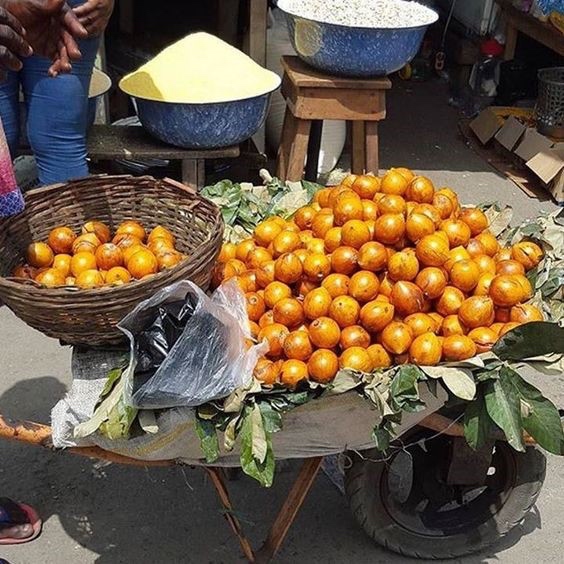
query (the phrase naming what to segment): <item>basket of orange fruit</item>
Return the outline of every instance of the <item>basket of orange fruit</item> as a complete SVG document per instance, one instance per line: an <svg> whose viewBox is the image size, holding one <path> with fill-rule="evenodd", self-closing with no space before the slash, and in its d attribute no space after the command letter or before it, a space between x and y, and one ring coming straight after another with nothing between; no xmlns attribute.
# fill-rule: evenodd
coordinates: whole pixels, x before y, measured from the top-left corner
<svg viewBox="0 0 564 564"><path fill-rule="evenodd" d="M120 342L124 336L116 326L136 305L162 288L180 280L190 280L206 290L209 284L211 270L221 246L223 226L220 210L212 203L201 197L190 188L169 179L157 180L151 177L111 176L95 176L67 183L42 188L26 193L26 210L18 216L0 221L0 299L20 318L35 329L69 344L103 345Z"/></svg>
<svg viewBox="0 0 564 564"><path fill-rule="evenodd" d="M265 385L279 384L294 389L302 380L329 384L341 368L366 372L406 363L431 366L444 362L460 362L491 349L500 337L520 324L544 319L543 310L529 302L534 290L526 274L543 259L543 249L531 239L503 246L489 228L489 219L479 207L462 207L455 192L448 188L437 189L429 179L404 168L395 168L381 177L348 175L339 186L319 190L310 204L299 208L291 218L270 217L258 225L251 237L236 244L224 243L212 278L215 285L234 278L246 295L251 331L257 341L268 341L270 352L256 365L255 376Z"/></svg>

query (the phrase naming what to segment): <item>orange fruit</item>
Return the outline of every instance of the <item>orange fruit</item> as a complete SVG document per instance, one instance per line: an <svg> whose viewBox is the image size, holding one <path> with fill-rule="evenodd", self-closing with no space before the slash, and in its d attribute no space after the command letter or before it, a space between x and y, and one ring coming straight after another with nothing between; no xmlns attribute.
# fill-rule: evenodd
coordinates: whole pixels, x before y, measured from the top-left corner
<svg viewBox="0 0 564 564"><path fill-rule="evenodd" d="M63 273L65 277L69 276L72 257L67 254L59 254L55 255L52 267L59 270Z"/></svg>
<svg viewBox="0 0 564 564"><path fill-rule="evenodd" d="M255 378L265 385L271 386L277 382L282 364L282 361L272 362L274 361L264 358L260 358L254 368L253 374Z"/></svg>
<svg viewBox="0 0 564 564"><path fill-rule="evenodd" d="M172 268L176 266L186 257L179 252L170 248L169 250L162 250L159 252L155 253L157 260L159 271L161 271Z"/></svg>
<svg viewBox="0 0 564 564"><path fill-rule="evenodd" d="M108 243L111 238L111 234L110 230L108 226L102 222L94 220L92 220L85 223L82 227L82 234L86 234L91 233L95 235L102 244ZM175 240L172 237L172 242Z"/></svg>
<svg viewBox="0 0 564 564"><path fill-rule="evenodd" d="M296 298L284 298L277 302L273 307L273 316L275 323L279 323L291 328L299 325L304 322L305 318L303 307L301 303Z"/></svg>
<svg viewBox="0 0 564 564"><path fill-rule="evenodd" d="M378 207L376 203L372 200L364 199L360 202L362 202L363 213L361 219L365 221L374 220L378 217Z"/></svg>
<svg viewBox="0 0 564 564"><path fill-rule="evenodd" d="M246 267L250 269L258 269L264 263L272 260L272 256L269 251L262 247L256 247L248 253L247 257L245 261Z"/></svg>
<svg viewBox="0 0 564 564"><path fill-rule="evenodd" d="M264 298L266 306L271 310L280 300L292 297L292 292L291 288L287 285L283 283L278 281L274 281L267 285L264 289Z"/></svg>
<svg viewBox="0 0 564 564"><path fill-rule="evenodd" d="M492 281L495 276L496 275L489 272L485 273L481 275L475 288L474 287L473 295L478 296L482 296L489 295L489 290Z"/></svg>
<svg viewBox="0 0 564 564"><path fill-rule="evenodd" d="M450 271L450 283L464 292L469 292L475 288L480 278L480 272L478 267L474 261L470 260L462 260L454 263Z"/></svg>
<svg viewBox="0 0 564 564"><path fill-rule="evenodd" d="M105 281L102 274L97 270L92 269L90 270L86 270L80 273L76 278L75 285L82 289L93 289L98 288L104 285Z"/></svg>
<svg viewBox="0 0 564 564"><path fill-rule="evenodd" d="M340 296L333 299L329 311L329 317L333 319L342 328L356 324L359 318L360 312L360 305L352 296Z"/></svg>
<svg viewBox="0 0 564 564"><path fill-rule="evenodd" d="M138 244L140 245L135 245L125 248L122 253L123 259L123 263L126 264L132 256L138 252L138 251L148 249L142 244Z"/></svg>
<svg viewBox="0 0 564 564"><path fill-rule="evenodd" d="M369 346L366 350L371 360L373 368L386 368L391 366L393 362L393 359L383 346L379 344L374 344Z"/></svg>
<svg viewBox="0 0 564 564"><path fill-rule="evenodd" d="M287 226L287 221L281 217L279 216L272 216L265 220L266 221L272 221L278 225L284 230Z"/></svg>
<svg viewBox="0 0 564 564"><path fill-rule="evenodd" d="M410 182L405 192L406 199L420 203L425 203L432 204L435 192L434 185L429 178L422 176L416 176Z"/></svg>
<svg viewBox="0 0 564 564"><path fill-rule="evenodd" d="M522 288L523 292L521 300L522 302L526 301L532 297L534 292L533 293L533 288L528 278L524 275L518 274L514 276Z"/></svg>
<svg viewBox="0 0 564 564"><path fill-rule="evenodd" d="M359 302L364 303L368 302L374 299L378 293L380 284L377 276L373 273L369 271L364 270L355 273L351 276L349 286L349 295Z"/></svg>
<svg viewBox="0 0 564 564"><path fill-rule="evenodd" d="M341 181L341 185L350 188L354 183L359 176L354 174L349 174Z"/></svg>
<svg viewBox="0 0 564 564"><path fill-rule="evenodd" d="M434 311L431 311L427 313L427 315L432 318L435 323L435 332L438 333L440 332L445 318L440 314L439 313Z"/></svg>
<svg viewBox="0 0 564 564"><path fill-rule="evenodd" d="M305 229L307 230L299 231L298 235L300 239L302 248L307 248L307 244L314 238L313 235L312 231L309 229Z"/></svg>
<svg viewBox="0 0 564 564"><path fill-rule="evenodd" d="M134 278L139 279L149 275L154 274L158 271L158 262L154 254L146 248L138 251L129 258L126 265L129 271Z"/></svg>
<svg viewBox="0 0 564 564"><path fill-rule="evenodd" d="M174 248L175 237L170 230L161 225L158 225L152 229L147 237L147 242L149 243L155 239L168 239Z"/></svg>
<svg viewBox="0 0 564 564"><path fill-rule="evenodd" d="M275 280L275 261L271 260L261 264L258 268L255 269L256 279L258 287L264 289L269 284Z"/></svg>
<svg viewBox="0 0 564 564"><path fill-rule="evenodd" d="M464 335L468 332L466 327L462 323L458 315L454 314L452 315L448 315L443 319L441 329L441 336L447 337L453 335Z"/></svg>
<svg viewBox="0 0 564 564"><path fill-rule="evenodd" d="M280 234L276 236L272 243L273 247L273 252L272 254L275 259L283 254L289 253L301 247L301 242L300 238L298 234L292 231L284 230Z"/></svg>
<svg viewBox="0 0 564 564"><path fill-rule="evenodd" d="M371 339L369 333L362 327L358 325L352 325L341 330L340 345L342 350L356 346L364 348L367 348L370 344Z"/></svg>
<svg viewBox="0 0 564 564"><path fill-rule="evenodd" d="M87 233L79 236L75 239L72 245L72 251L74 255L80 252L88 252L95 253L96 249L102 244L95 234L91 233Z"/></svg>
<svg viewBox="0 0 564 564"><path fill-rule="evenodd" d="M381 186L380 178L370 174L357 176L350 185L353 191L359 195L363 199L372 199Z"/></svg>
<svg viewBox="0 0 564 564"><path fill-rule="evenodd" d="M116 266L122 266L124 258L122 250L116 245L112 243L105 243L97 248L95 254L97 264L99 269L108 270Z"/></svg>
<svg viewBox="0 0 564 564"><path fill-rule="evenodd" d="M143 245L142 240L132 235L126 233L116 234L116 236L112 240L113 243L117 245L120 249L124 250L131 246Z"/></svg>
<svg viewBox="0 0 564 564"><path fill-rule="evenodd" d="M119 266L118 267L114 267L108 270L105 279L106 283L113 285L119 285L127 283L131 281L131 275L128 270L123 267Z"/></svg>
<svg viewBox="0 0 564 564"><path fill-rule="evenodd" d="M251 292L257 292L258 288L256 281L256 275L254 270L248 270L234 278L237 282L240 288L244 293Z"/></svg>
<svg viewBox="0 0 564 564"><path fill-rule="evenodd" d="M296 211L293 217L294 221L301 231L310 229L312 224L313 219L317 212L310 206L303 206Z"/></svg>
<svg viewBox="0 0 564 564"><path fill-rule="evenodd" d="M248 316L251 321L257 322L262 316L265 313L266 307L264 300L260 295L255 292L249 292L245 294L246 300L246 307Z"/></svg>
<svg viewBox="0 0 564 564"><path fill-rule="evenodd" d="M390 279L387 274L380 275L380 286L379 290L380 294L385 295L383 296L391 297L392 292L394 284Z"/></svg>
<svg viewBox="0 0 564 564"><path fill-rule="evenodd" d="M344 197L339 199L338 199L333 208L334 218L335 225L340 226L344 225L348 220L362 220L364 211L362 201L357 198L349 197Z"/></svg>
<svg viewBox="0 0 564 564"><path fill-rule="evenodd" d="M442 349L444 359L448 361L461 361L475 356L477 351L476 345L472 339L464 335L449 335L443 340Z"/></svg>
<svg viewBox="0 0 564 564"><path fill-rule="evenodd" d="M347 295L349 290L350 281L349 277L343 274L336 273L332 273L324 279L322 283L322 287L326 289L330 295L332 299L342 295Z"/></svg>
<svg viewBox="0 0 564 564"><path fill-rule="evenodd" d="M519 262L512 259L500 261L496 265L496 274L504 274L508 275L515 274L524 274L525 270L524 266Z"/></svg>
<svg viewBox="0 0 564 564"><path fill-rule="evenodd" d="M70 271L73 277L78 278L81 273L88 270L95 270L97 267L97 262L94 254L87 252L83 251L76 254L72 257L70 265Z"/></svg>
<svg viewBox="0 0 564 564"><path fill-rule="evenodd" d="M294 359L303 361L307 361L313 353L313 348L307 331L301 330L293 331L285 338L283 349L285 356L289 359Z"/></svg>
<svg viewBox="0 0 564 564"><path fill-rule="evenodd" d="M356 248L349 246L341 246L334 251L331 255L331 266L334 273L349 275L355 272L357 269L359 253Z"/></svg>
<svg viewBox="0 0 564 564"><path fill-rule="evenodd" d="M331 262L329 257L324 254L318 253L310 253L305 259L303 265L303 273L309 280L319 282L320 282L331 273Z"/></svg>
<svg viewBox="0 0 564 564"><path fill-rule="evenodd" d="M342 226L341 235L342 246L349 246L358 249L364 244L368 242L371 238L369 229L365 222L361 220L357 220L353 219L348 221Z"/></svg>
<svg viewBox="0 0 564 564"><path fill-rule="evenodd" d="M361 309L359 318L362 326L368 331L374 333L381 331L394 319L395 307L390 303L378 300L374 300L365 304Z"/></svg>
<svg viewBox="0 0 564 564"><path fill-rule="evenodd" d="M405 214L407 205L405 200L402 196L393 194L387 194L378 200L377 205L378 215L381 215L389 213L392 214Z"/></svg>
<svg viewBox="0 0 564 564"><path fill-rule="evenodd" d="M461 246L449 250L448 257L447 261L446 261L443 266L449 273L455 263L462 260L471 260L471 256L465 248Z"/></svg>
<svg viewBox="0 0 564 564"><path fill-rule="evenodd" d="M435 233L435 225L433 221L429 216L422 213L411 213L406 221L406 229L405 229L407 237L413 242L416 242L426 236Z"/></svg>
<svg viewBox="0 0 564 564"><path fill-rule="evenodd" d="M237 259L230 259L225 263L224 268L225 279L228 279L233 276L242 274L246 269L246 265L241 261ZM123 252L129 255L131 251L128 252L127 249ZM143 248L140 244L138 247Z"/></svg>
<svg viewBox="0 0 564 564"><path fill-rule="evenodd" d="M155 255L160 252L169 251L175 251L174 246L168 238L157 237L148 242L147 246ZM234 247L233 257L227 257L224 253L223 260L219 260L218 256L218 262L224 263L230 258L234 258L236 250L236 245ZM222 252L224 247L226 245L222 245ZM142 246L142 244L137 245L132 246ZM221 257L221 251L220 254Z"/></svg>
<svg viewBox="0 0 564 564"><path fill-rule="evenodd" d="M472 296L464 301L458 311L458 316L461 322L467 327L471 329L483 326L490 326L494 321L494 302L487 296Z"/></svg>
<svg viewBox="0 0 564 564"><path fill-rule="evenodd" d="M439 339L434 333L428 332L416 337L410 345L409 352L410 361L421 366L433 366L439 364L442 354L442 347Z"/></svg>
<svg viewBox="0 0 564 564"><path fill-rule="evenodd" d="M320 238L314 237L306 244L306 250L310 253L318 253L323 254L325 250L325 243L324 239Z"/></svg>
<svg viewBox="0 0 564 564"><path fill-rule="evenodd" d="M12 273L12 277L30 280L35 279L38 273L36 269L26 264L22 265L15 267Z"/></svg>
<svg viewBox="0 0 564 564"><path fill-rule="evenodd" d="M236 259L242 261L240 262L246 263L248 257L251 252L256 249L256 244L253 239L246 239L237 244L236 251Z"/></svg>
<svg viewBox="0 0 564 564"><path fill-rule="evenodd" d="M489 290L489 294L495 305L500 307L509 308L517 304L525 299L525 293L521 282L517 275L496 275L491 282Z"/></svg>
<svg viewBox="0 0 564 564"><path fill-rule="evenodd" d="M476 235L475 239L483 245L485 252L488 256L493 257L498 252L500 248L500 244L495 237L489 230L486 230Z"/></svg>
<svg viewBox="0 0 564 564"><path fill-rule="evenodd" d="M450 247L453 248L459 246L463 246L467 245L471 237L471 231L467 224L460 220L454 219L445 219L440 225L440 230L446 233L449 240Z"/></svg>
<svg viewBox="0 0 564 564"><path fill-rule="evenodd" d="M464 208L460 211L459 219L466 223L470 229L472 237L475 237L489 227L489 222L483 211L474 207Z"/></svg>
<svg viewBox="0 0 564 564"><path fill-rule="evenodd" d="M414 283L406 281L399 281L394 284L390 298L391 302L394 306L397 313L402 316L405 316L423 311L425 301L422 290Z"/></svg>
<svg viewBox="0 0 564 564"><path fill-rule="evenodd" d="M308 371L307 366L303 361L292 359L284 362L281 367L279 378L281 383L288 388L293 389L301 382L308 379Z"/></svg>
<svg viewBox="0 0 564 564"><path fill-rule="evenodd" d="M533 268L539 264L543 257L543 250L536 244L530 241L522 241L511 246L511 257L515 260L522 264L527 271Z"/></svg>
<svg viewBox="0 0 564 564"><path fill-rule="evenodd" d="M116 230L116 234L128 234L136 237L142 241L144 241L146 236L145 230L137 221L127 220L120 224Z"/></svg>
<svg viewBox="0 0 564 564"><path fill-rule="evenodd" d="M425 266L432 266L436 267L441 266L446 262L449 257L449 244L436 234L428 235L419 240L416 245L416 256L420 263Z"/></svg>
<svg viewBox="0 0 564 564"><path fill-rule="evenodd" d="M435 299L440 297L447 285L447 279L444 271L436 267L426 267L417 274L415 281L416 285L421 289L425 298L430 299Z"/></svg>
<svg viewBox="0 0 564 564"><path fill-rule="evenodd" d="M319 349L314 351L307 363L307 367L310 379L318 383L326 384L332 381L336 375L339 369L339 360L337 356L333 351L325 349Z"/></svg>
<svg viewBox="0 0 564 564"><path fill-rule="evenodd" d="M466 250L470 258L474 258L483 254L486 254L486 250L483 244L475 238L471 238L466 246Z"/></svg>
<svg viewBox="0 0 564 564"><path fill-rule="evenodd" d="M452 199L447 195L439 191L434 193L432 204L439 212L441 218L446 219L452 216L455 209L455 205Z"/></svg>
<svg viewBox="0 0 564 564"><path fill-rule="evenodd" d="M494 316L495 322L497 322L506 323L510 321L510 308L504 308L496 307L494 312Z"/></svg>
<svg viewBox="0 0 564 564"><path fill-rule="evenodd" d="M65 286L76 286L76 278L72 277L73 276L69 276L65 278Z"/></svg>
<svg viewBox="0 0 564 564"><path fill-rule="evenodd" d="M272 310L268 310L261 317L258 322L259 328L263 328L274 323L273 314Z"/></svg>
<svg viewBox="0 0 564 564"><path fill-rule="evenodd" d="M468 337L475 343L477 353L481 353L488 352L496 342L498 339L498 335L491 328L487 327L479 327L472 330L468 333Z"/></svg>
<svg viewBox="0 0 564 564"><path fill-rule="evenodd" d="M294 253L284 253L277 258L274 265L275 279L287 284L292 284L298 281L301 277L303 273L303 267L299 258Z"/></svg>
<svg viewBox="0 0 564 564"><path fill-rule="evenodd" d="M317 283L309 280L302 280L298 282L294 289L294 295L302 299L306 296L312 291L318 288Z"/></svg>
<svg viewBox="0 0 564 564"><path fill-rule="evenodd" d="M331 295L327 289L323 287L319 288L315 288L306 294L303 303L304 314L309 320L314 320L320 317L323 317L328 315L332 299Z"/></svg>
<svg viewBox="0 0 564 564"><path fill-rule="evenodd" d="M284 325L277 323L272 323L262 327L258 335L258 341L261 342L266 339L269 346L269 355L276 358L282 354L284 342L289 333L288 328Z"/></svg>
<svg viewBox="0 0 564 564"><path fill-rule="evenodd" d="M362 372L370 372L373 370L373 366L371 358L366 349L358 346L354 346L343 351L339 359L339 365L341 369L350 369Z"/></svg>
<svg viewBox="0 0 564 564"><path fill-rule="evenodd" d="M324 248L326 252L331 253L338 248L341 244L341 227L331 227L327 232L324 239Z"/></svg>
<svg viewBox="0 0 564 564"><path fill-rule="evenodd" d="M297 249L292 253L294 254L298 257L302 264L303 265L305 261L305 259L311 254L308 250L304 248L299 248L301 249Z"/></svg>
<svg viewBox="0 0 564 564"><path fill-rule="evenodd" d="M414 337L417 337L425 333L432 332L436 332L436 324L434 320L428 315L424 313L416 313L405 317L404 321L412 330Z"/></svg>
<svg viewBox="0 0 564 564"><path fill-rule="evenodd" d="M341 331L339 325L332 319L328 317L319 317L309 325L309 336L311 341L315 346L320 348L331 349L339 344Z"/></svg>
<svg viewBox="0 0 564 564"><path fill-rule="evenodd" d="M499 332L499 338L503 337L505 334L512 330L521 325L521 323L519 322L508 322L503 325Z"/></svg>
<svg viewBox="0 0 564 564"><path fill-rule="evenodd" d="M403 167L397 167L392 170L402 175L408 182L411 182L415 176L415 174L411 169Z"/></svg>
<svg viewBox="0 0 564 564"><path fill-rule="evenodd" d="M257 244L263 247L268 247L269 244L272 243L276 236L277 236L282 232L283 228L280 224L271 219L262 222L258 224L255 228L253 233L253 237Z"/></svg>
<svg viewBox="0 0 564 564"><path fill-rule="evenodd" d="M472 259L476 264L481 274L487 273L491 273L492 275L496 275L496 263L492 257L484 254L476 256Z"/></svg>
<svg viewBox="0 0 564 564"><path fill-rule="evenodd" d="M435 304L435 308L438 313L444 316L452 315L457 313L465 299L464 293L459 289L453 286L446 286L442 294L436 302Z"/></svg>
<svg viewBox="0 0 564 564"><path fill-rule="evenodd" d="M333 213L323 213L322 209L321 211L317 213L312 222L311 230L312 230L314 236L317 238L323 239L330 228L334 227L334 218Z"/></svg>
<svg viewBox="0 0 564 564"><path fill-rule="evenodd" d="M76 238L76 234L69 227L56 227L49 232L48 239L48 244L55 254L71 254L73 242Z"/></svg>
<svg viewBox="0 0 564 564"><path fill-rule="evenodd" d="M331 193L332 189L330 188L323 188L319 190L314 194L313 201L319 204L322 208L329 207L329 197Z"/></svg>
<svg viewBox="0 0 564 564"><path fill-rule="evenodd" d="M529 304L519 304L512 307L510 311L510 321L513 322L524 323L528 323L534 321L544 321L544 315L540 309L533 305Z"/></svg>
<svg viewBox="0 0 564 564"><path fill-rule="evenodd" d="M406 192L409 182L403 174L395 169L391 168L382 178L380 186L380 191L385 194L393 194L402 195Z"/></svg>
<svg viewBox="0 0 564 564"><path fill-rule="evenodd" d="M435 228L438 229L442 221L442 219L439 210L430 204L426 203L421 203L415 205L412 209L411 214L421 214L426 216L433 221Z"/></svg>
<svg viewBox="0 0 564 564"><path fill-rule="evenodd" d="M396 355L400 355L408 351L413 339L413 333L410 327L405 323L397 321L392 321L383 329L380 337L382 346L389 352Z"/></svg>
<svg viewBox="0 0 564 564"><path fill-rule="evenodd" d="M361 246L358 252L358 265L364 270L368 270L374 272L382 270L387 266L388 256L386 249L382 244L374 241L370 241Z"/></svg>
<svg viewBox="0 0 564 564"><path fill-rule="evenodd" d="M376 221L374 220L366 220L365 223L369 230L369 232L372 240L374 238Z"/></svg>
<svg viewBox="0 0 564 564"><path fill-rule="evenodd" d="M55 268L49 268L36 275L35 280L39 283L48 288L53 288L66 285L65 284L66 275L63 272Z"/></svg>
<svg viewBox="0 0 564 564"><path fill-rule="evenodd" d="M389 258L388 263L388 274L390 278L396 281L402 280L406 280L410 281L416 278L419 271L419 263L413 249L407 249L396 253Z"/></svg>
<svg viewBox="0 0 564 564"><path fill-rule="evenodd" d="M383 214L376 219L375 228L374 239L383 244L390 245L397 243L404 235L406 226L404 217L400 214Z"/></svg>
<svg viewBox="0 0 564 564"><path fill-rule="evenodd" d="M297 234L301 233L300 232L300 228L291 220L287 220L285 228L284 226L284 230L293 232Z"/></svg>

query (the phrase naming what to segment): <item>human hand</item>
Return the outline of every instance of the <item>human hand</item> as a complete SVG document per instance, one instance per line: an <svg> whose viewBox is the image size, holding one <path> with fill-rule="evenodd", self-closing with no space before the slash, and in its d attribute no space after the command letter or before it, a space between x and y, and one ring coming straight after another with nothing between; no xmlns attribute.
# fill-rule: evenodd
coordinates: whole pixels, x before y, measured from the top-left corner
<svg viewBox="0 0 564 564"><path fill-rule="evenodd" d="M95 37L101 35L107 26L114 8L114 0L88 0L83 4L72 9L79 21L87 30L89 37Z"/></svg>
<svg viewBox="0 0 564 564"><path fill-rule="evenodd" d="M17 71L21 70L22 64L20 58L29 56L34 52L25 38L25 31L20 22L4 8L0 6L0 80L2 80L6 70Z"/></svg>

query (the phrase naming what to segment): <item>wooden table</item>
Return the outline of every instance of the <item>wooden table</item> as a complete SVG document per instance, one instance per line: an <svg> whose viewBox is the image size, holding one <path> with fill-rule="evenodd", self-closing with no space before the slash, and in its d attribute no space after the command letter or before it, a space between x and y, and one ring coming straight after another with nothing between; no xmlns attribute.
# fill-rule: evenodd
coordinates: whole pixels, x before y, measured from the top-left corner
<svg viewBox="0 0 564 564"><path fill-rule="evenodd" d="M564 57L564 36L561 32L548 22L544 22L528 14L517 9L512 5L511 0L496 0L503 12L506 22L506 40L504 56L505 61L514 59L518 33L523 33L554 51Z"/></svg>
<svg viewBox="0 0 564 564"><path fill-rule="evenodd" d="M160 142L151 136L141 126L126 126L94 125L91 129L88 136L88 155L92 160L140 159L154 159L179 160L182 164L182 179L183 183L196 189L203 188L205 180L205 163L206 159L237 158L240 153L239 146L231 146L223 148L206 150L195 150L185 149Z"/></svg>

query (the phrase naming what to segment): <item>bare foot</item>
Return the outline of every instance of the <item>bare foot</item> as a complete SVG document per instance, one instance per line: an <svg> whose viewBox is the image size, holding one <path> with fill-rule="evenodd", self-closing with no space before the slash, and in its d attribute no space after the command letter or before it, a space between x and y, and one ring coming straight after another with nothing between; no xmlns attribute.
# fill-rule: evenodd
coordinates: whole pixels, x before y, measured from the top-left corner
<svg viewBox="0 0 564 564"><path fill-rule="evenodd" d="M0 539L6 538L19 539L24 539L30 537L33 533L33 526L30 524L24 524L22 525L16 525L8 527L4 527L0 528Z"/></svg>

